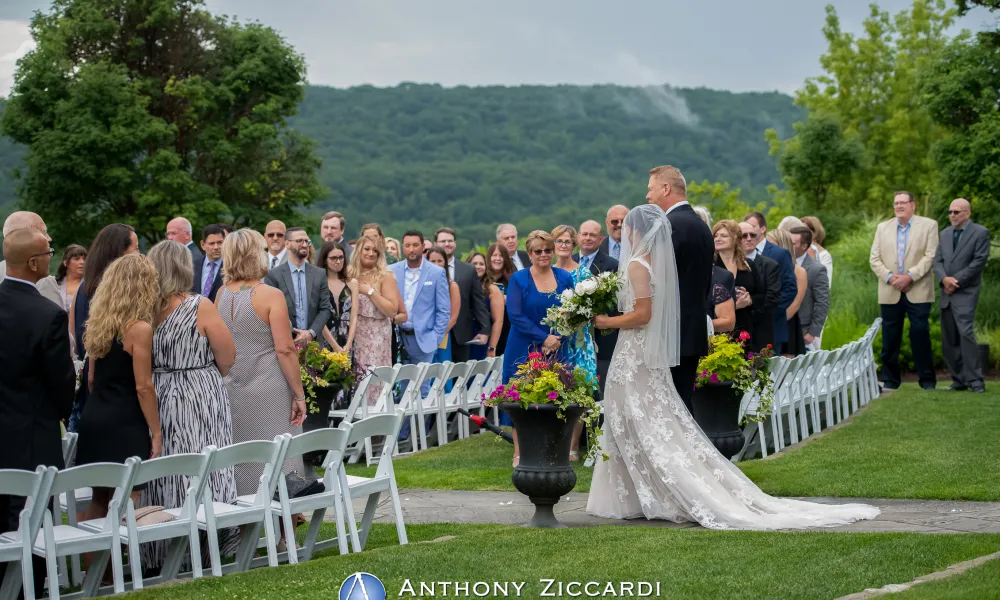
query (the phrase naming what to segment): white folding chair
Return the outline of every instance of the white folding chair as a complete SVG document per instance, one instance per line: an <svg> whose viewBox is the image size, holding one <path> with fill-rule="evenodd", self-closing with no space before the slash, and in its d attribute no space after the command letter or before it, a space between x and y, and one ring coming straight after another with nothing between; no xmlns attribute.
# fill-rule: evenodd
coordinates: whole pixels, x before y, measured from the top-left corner
<svg viewBox="0 0 1000 600"><path fill-rule="evenodd" d="M281 471L285 451L290 435L284 434L275 437L273 441L261 440L247 441L215 450L209 462L209 473L248 463L259 463L264 465L256 493L237 497L236 505L213 501L207 486L203 495L202 506L197 510L198 528L207 532L213 575L220 576L225 572L247 570L257 549L262 523L265 530L264 544L266 548L269 566L277 566L276 536L272 516L272 499ZM219 546L218 531L234 527L241 527L241 540L233 563L222 565ZM179 515L182 509L167 509Z"/></svg>
<svg viewBox="0 0 1000 600"><path fill-rule="evenodd" d="M438 418L439 446L448 443L449 439L448 428L448 421L449 415L457 415L458 409L463 407L466 390L466 382L472 367L468 362L453 364L445 377L446 381L442 382L442 391L441 400L438 405ZM456 416L455 430L456 438L459 437L462 425L458 416ZM446 388L450 381L453 387L449 393Z"/></svg>
<svg viewBox="0 0 1000 600"><path fill-rule="evenodd" d="M352 422L366 418L372 415L395 413L395 403L391 397L397 378L397 373L404 366L398 364L392 367L383 366L372 369L365 378L352 398L351 404L344 413L343 422ZM360 444L355 447L350 448L348 454L350 463L357 463L363 453L366 458L366 462L370 467L373 452L370 439L366 439L364 444ZM367 402L367 390L374 385L382 385L375 404L370 406Z"/></svg>
<svg viewBox="0 0 1000 600"><path fill-rule="evenodd" d="M356 443L374 436L384 436L385 442L379 457L375 475L370 478L347 475L342 462L339 467L342 489L346 490L345 501L347 512L348 527L354 552L360 552L364 547L378 504L379 497L382 492L389 492L394 511L398 538L401 545L408 543L392 461L392 447L395 443L403 419L402 412L394 415L377 415L355 423L351 426L348 444ZM360 534L354 518L353 502L354 498L368 498L361 521Z"/></svg>
<svg viewBox="0 0 1000 600"><path fill-rule="evenodd" d="M294 535L286 535L287 552L279 555L278 560L287 559L290 564L310 560L314 552L323 550L337 543L341 555L348 553L347 539L343 528L345 503L339 475L351 430L353 426L345 422L340 427L316 430L293 437L287 444L285 460L311 452L326 452L322 465L324 470L323 483L326 491L297 498L289 497L285 476L278 477L279 501L271 503L272 511L282 519L286 532L294 532L292 514L311 513L309 528L302 548L297 548ZM334 508L336 519L336 538L316 542L326 512L330 507Z"/></svg>
<svg viewBox="0 0 1000 600"><path fill-rule="evenodd" d="M478 361L469 361L470 367L462 393L459 397L460 407L472 414L477 413L482 415L483 410L482 397L485 381L489 374L492 363L492 358ZM469 438L471 429L469 418L460 418L459 422L458 435L459 439Z"/></svg>
<svg viewBox="0 0 1000 600"><path fill-rule="evenodd" d="M789 409L791 381L794 377L794 372L790 372L793 363L791 359L779 356L774 356L769 361L769 366L775 391L771 416L772 432L775 452L779 452L786 446L784 434L784 426L782 414ZM794 412L790 411L790 423L794 422ZM790 430L794 433L794 428L790 426Z"/></svg>
<svg viewBox="0 0 1000 600"><path fill-rule="evenodd" d="M427 367L428 363L400 365L395 373L395 384L406 382L399 402L394 405L389 404L395 400L391 397L386 405L386 410L393 409L397 411L402 411L404 420L409 420L410 426L410 451L403 453L398 450L398 443L396 449L396 454L410 454L419 450L419 439L416 430L418 411L416 404L421 394L421 386L425 377L424 372ZM370 459L367 464L373 464Z"/></svg>
<svg viewBox="0 0 1000 600"><path fill-rule="evenodd" d="M426 451L429 447L428 437L426 431L426 420L431 416L437 416L439 412L439 407L443 401L445 384L454 365L450 362L427 364L423 374L424 381L433 380L427 397L418 399L413 405L417 413L417 420L423 425L418 432L420 446ZM447 441L447 423L435 418L435 424L439 446Z"/></svg>
<svg viewBox="0 0 1000 600"><path fill-rule="evenodd" d="M23 590L24 600L35 600L35 594L32 561L32 545L29 541L36 539L46 511L45 500L49 498L49 489L55 474L55 469L41 466L34 471L0 469L0 495L24 498L24 507L20 513L18 529L13 532L0 532L0 564L6 563L6 572L0 592L0 600L14 600L18 595L19 590ZM58 587L60 582L56 579L50 581L50 586Z"/></svg>
<svg viewBox="0 0 1000 600"><path fill-rule="evenodd" d="M99 552L92 561L83 584L83 595L89 597L98 593L109 555L112 562L113 588L115 593L124 593L124 581L121 538L125 496L132 486L131 481L139 460L133 457L123 464L111 463L97 463L80 466L56 472L49 493L54 500L62 495L84 487L97 488L112 488L114 492L105 517L81 522L76 525L54 523L52 513L46 510L43 519L43 529L36 538L33 550L34 554L45 559L49 584L49 597L54 600L59 598L57 563L58 558L92 552Z"/></svg>
<svg viewBox="0 0 1000 600"><path fill-rule="evenodd" d="M87 509L92 498L92 488L85 487L62 495L55 506L57 512L54 516L54 521L61 522L63 513L67 515L68 524L76 526L77 522L77 515ZM69 557L69 575L66 569L64 560L59 560L60 572L60 581L65 587L79 585L81 580L81 573L80 558L77 554ZM64 462L64 468L71 468L74 464L78 441L78 434L74 432L65 432L62 439Z"/></svg>

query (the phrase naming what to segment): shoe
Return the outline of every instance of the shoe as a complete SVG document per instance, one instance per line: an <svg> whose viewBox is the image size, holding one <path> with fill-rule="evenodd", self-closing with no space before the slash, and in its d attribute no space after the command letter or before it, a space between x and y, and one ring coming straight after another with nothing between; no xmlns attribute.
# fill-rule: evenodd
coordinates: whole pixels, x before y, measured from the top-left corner
<svg viewBox="0 0 1000 600"><path fill-rule="evenodd" d="M965 391L969 389L967 386L961 384L955 383L953 383L948 389L947 387L947 391Z"/></svg>
<svg viewBox="0 0 1000 600"><path fill-rule="evenodd" d="M937 389L935 384L921 384L921 388L926 391L933 391Z"/></svg>
<svg viewBox="0 0 1000 600"><path fill-rule="evenodd" d="M580 455L578 450L575 450L570 452L569 456L569 460L572 462L579 461Z"/></svg>
<svg viewBox="0 0 1000 600"><path fill-rule="evenodd" d="M985 393L985 386L974 386L971 388L973 393Z"/></svg>
<svg viewBox="0 0 1000 600"><path fill-rule="evenodd" d="M519 456L514 456L512 462L512 467L516 468L519 464Z"/></svg>

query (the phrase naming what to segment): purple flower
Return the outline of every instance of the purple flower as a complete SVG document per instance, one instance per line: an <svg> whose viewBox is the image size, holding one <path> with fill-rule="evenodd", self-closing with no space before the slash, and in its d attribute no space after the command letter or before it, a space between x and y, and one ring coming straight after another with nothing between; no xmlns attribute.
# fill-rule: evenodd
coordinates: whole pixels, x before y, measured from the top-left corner
<svg viewBox="0 0 1000 600"><path fill-rule="evenodd" d="M709 376L709 381L712 383L717 383L719 382L719 378L717 374L713 373Z"/></svg>
<svg viewBox="0 0 1000 600"><path fill-rule="evenodd" d="M558 397L558 392L554 391L550 391L547 396L549 400L555 401Z"/></svg>
<svg viewBox="0 0 1000 600"><path fill-rule="evenodd" d="M519 402L520 400L520 394L515 389L510 395L510 399L515 402Z"/></svg>

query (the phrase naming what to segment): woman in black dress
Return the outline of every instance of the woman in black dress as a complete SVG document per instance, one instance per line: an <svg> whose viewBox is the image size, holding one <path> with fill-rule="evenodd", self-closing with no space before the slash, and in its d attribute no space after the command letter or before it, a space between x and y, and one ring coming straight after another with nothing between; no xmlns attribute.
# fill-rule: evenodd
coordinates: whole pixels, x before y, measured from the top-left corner
<svg viewBox="0 0 1000 600"><path fill-rule="evenodd" d="M486 253L487 261L487 275L499 289L505 299L510 278L516 271L514 264L506 249L502 244L495 243L490 245ZM503 356L511 326L505 303L503 323L494 354L496 356Z"/></svg>
<svg viewBox="0 0 1000 600"><path fill-rule="evenodd" d="M747 348L753 351L757 351L773 342L773 327L767 327L771 322L769 315L758 315L762 303L754 303L749 298L763 296L766 292L766 284L761 270L754 268L752 261L748 261L740 243L741 235L739 224L731 220L721 220L713 227L716 261L716 266L724 268L735 278L736 304L734 332L746 331L751 337ZM741 290L746 291L745 295L741 295Z"/></svg>
<svg viewBox="0 0 1000 600"><path fill-rule="evenodd" d="M152 349L154 313L159 301L158 275L152 261L135 253L116 259L105 271L90 305L90 315L85 335L85 345L89 359L88 385L90 393L78 426L77 463L82 465L101 462L122 463L134 455L144 460L159 456L162 449L161 429L152 372ZM87 510L87 520L105 517L113 490L108 488L94 488L92 501ZM133 500L138 501L139 491L133 491Z"/></svg>
<svg viewBox="0 0 1000 600"><path fill-rule="evenodd" d="M712 287L709 299L709 316L712 322L712 334L719 334L732 332L736 324L735 315L735 278L725 267L713 266Z"/></svg>

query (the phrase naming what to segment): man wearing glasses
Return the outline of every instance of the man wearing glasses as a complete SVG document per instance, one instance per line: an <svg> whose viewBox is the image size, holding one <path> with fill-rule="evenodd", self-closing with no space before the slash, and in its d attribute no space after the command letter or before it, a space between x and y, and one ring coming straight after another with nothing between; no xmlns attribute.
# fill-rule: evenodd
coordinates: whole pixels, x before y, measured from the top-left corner
<svg viewBox="0 0 1000 600"><path fill-rule="evenodd" d="M941 288L940 304L941 309L942 349L953 383L948 390L959 391L969 389L980 394L985 391L982 369L974 327L975 314L981 283L981 275L990 253L990 233L986 228L971 221L971 204L965 199L960 198L952 201L948 212L951 225L941 232L934 260L934 272Z"/></svg>
<svg viewBox="0 0 1000 600"><path fill-rule="evenodd" d="M293 340L297 347L318 339L323 346L326 342L320 336L332 313L331 295L327 283L325 269L309 264L307 260L312 242L303 228L291 227L285 232L287 253L286 252L287 266L272 269L264 279L264 283L280 290L285 296L292 328Z"/></svg>
<svg viewBox="0 0 1000 600"><path fill-rule="evenodd" d="M279 220L274 220L267 223L265 231L265 236L268 246L268 267L269 271L287 262L287 250L285 242L286 228L285 224Z"/></svg>
<svg viewBox="0 0 1000 600"><path fill-rule="evenodd" d="M895 192L893 206L895 218L879 223L870 253L870 265L878 280L878 297L882 320L881 378L885 390L896 390L901 382L899 354L902 341L904 317L910 320L910 346L922 389L934 389L936 384L929 330L929 315L935 298L934 279L932 275L933 261L940 241L935 220L915 215L915 200L912 193L905 191Z"/></svg>
<svg viewBox="0 0 1000 600"><path fill-rule="evenodd" d="M629 211L629 208L623 205L617 205L609 208L606 218L606 223L609 236L601 243L600 250L617 261L620 260L620 255L622 228L623 222Z"/></svg>
<svg viewBox="0 0 1000 600"><path fill-rule="evenodd" d="M47 226L38 214L27 211L18 211L9 215L4 223L2 232L4 239L13 232L22 229L33 229L41 233L47 241L52 241L47 232ZM57 282L51 275L46 275L37 281L35 287L44 298L48 299L62 307L63 302ZM4 280L6 273L6 261L0 261L0 283Z"/></svg>

